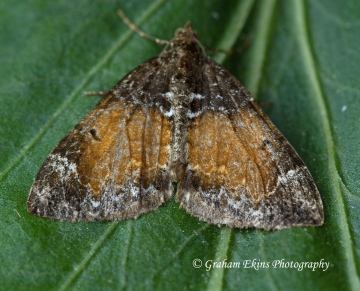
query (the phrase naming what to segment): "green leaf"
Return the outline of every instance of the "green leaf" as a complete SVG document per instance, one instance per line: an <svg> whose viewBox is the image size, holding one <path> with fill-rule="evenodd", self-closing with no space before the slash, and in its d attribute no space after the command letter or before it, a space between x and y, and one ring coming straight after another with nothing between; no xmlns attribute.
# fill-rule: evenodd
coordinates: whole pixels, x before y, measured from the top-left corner
<svg viewBox="0 0 360 291"><path fill-rule="evenodd" d="M248 0L240 1L192 0L152 1L5 1L0 2L0 137L0 203L1 207L0 280L2 290L115 290L126 289L149 290L221 290L359 290L360 220L358 212L360 205L359 153L360 106L359 1L302 1ZM55 145L98 101L98 97L84 97L83 91L109 89L130 70L148 58L161 52L162 47L133 33L118 17L116 11L120 8L148 34L170 40L176 29L190 19L204 45L227 50L237 48L252 40L240 54L214 56L250 90L258 100L265 103L264 109L305 161L319 188L325 208L325 225L317 228L305 227L276 231L245 230L209 225L187 214L173 199L156 211L142 216L136 220L113 222L69 223L36 217L26 212L26 200L32 181L44 159ZM330 263L329 269L276 268L271 264L279 259L285 262L319 262L323 260ZM205 263L224 262L240 262L240 268L213 268L207 271ZM203 260L202 268L193 268L193 259ZM254 263L252 268L244 268L246 261Z"/></svg>

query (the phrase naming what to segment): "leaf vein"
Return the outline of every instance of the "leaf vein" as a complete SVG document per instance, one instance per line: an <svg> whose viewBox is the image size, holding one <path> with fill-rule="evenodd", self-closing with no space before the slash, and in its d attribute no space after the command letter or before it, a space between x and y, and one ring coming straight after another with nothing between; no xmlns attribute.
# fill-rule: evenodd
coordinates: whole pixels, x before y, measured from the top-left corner
<svg viewBox="0 0 360 291"><path fill-rule="evenodd" d="M313 49L311 45L310 37L307 31L306 20L306 9L303 1L293 1L293 13L295 17L295 23L298 30L296 34L299 38L298 40L304 62L305 69L309 78L310 86L314 92L314 98L320 114L325 138L325 144L329 160L328 168L332 183L332 191L330 193L332 200L328 202L333 204L333 208L337 213L338 221L341 240L343 241L342 248L344 258L346 262L346 273L348 277L348 281L352 290L360 290L360 285L359 278L356 271L356 261L354 251L352 245L353 238L347 222L345 204L345 197L338 193L342 193L339 178L339 172L335 161L337 156L335 151L334 134L331 127L330 120L330 112L321 83L315 60Z"/></svg>

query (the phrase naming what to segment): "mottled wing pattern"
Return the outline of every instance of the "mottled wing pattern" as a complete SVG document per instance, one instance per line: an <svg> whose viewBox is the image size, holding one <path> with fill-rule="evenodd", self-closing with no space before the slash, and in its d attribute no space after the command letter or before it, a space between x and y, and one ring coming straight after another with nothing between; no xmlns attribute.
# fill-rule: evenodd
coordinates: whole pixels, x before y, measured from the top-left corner
<svg viewBox="0 0 360 291"><path fill-rule="evenodd" d="M197 89L197 94L204 97L194 100L191 109L188 133L188 165L184 179L178 187L177 199L187 211L205 221L216 224L224 224L235 227L254 227L266 229L278 229L300 225L317 225L323 223L322 203L319 193L306 166L293 148L253 100L247 90L228 72L222 67L208 57L204 64L202 87Z"/></svg>
<svg viewBox="0 0 360 291"><path fill-rule="evenodd" d="M136 68L117 84L81 122L64 137L46 159L36 177L28 198L28 211L39 216L72 220L115 219L136 217L145 212L152 211L169 199L172 193L172 185L166 167L168 157L171 134L171 121L163 114L170 106L162 94L161 87L156 94L149 93L150 89L164 79L165 70L157 69L159 64L157 58L153 58Z"/></svg>

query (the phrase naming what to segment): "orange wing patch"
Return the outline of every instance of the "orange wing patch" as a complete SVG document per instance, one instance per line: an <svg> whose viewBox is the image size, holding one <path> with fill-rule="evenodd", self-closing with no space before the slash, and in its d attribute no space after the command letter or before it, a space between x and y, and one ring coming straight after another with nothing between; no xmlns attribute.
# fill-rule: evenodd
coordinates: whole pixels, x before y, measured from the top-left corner
<svg viewBox="0 0 360 291"><path fill-rule="evenodd" d="M189 164L191 168L195 173L195 178L201 181L203 189L218 188L222 186L232 190L246 189L246 192L251 196L254 201L259 201L261 197L273 192L276 186L277 179L277 175L272 175L273 169L272 161L264 157L268 154L263 146L263 139L258 139L256 134L249 135L240 129L244 128L247 129L248 124L244 124L247 120L245 116L234 116L233 122L224 114L219 112L215 114L211 111L206 111L192 122L189 126ZM234 129L233 123L243 124L245 126Z"/></svg>
<svg viewBox="0 0 360 291"><path fill-rule="evenodd" d="M95 198L100 194L106 183L110 178L120 185L129 177L134 180L141 180L143 188L147 188L152 183L159 168L164 168L168 157L170 140L171 126L169 120L162 116L158 109L154 108L150 108L145 112L141 107L135 108L130 117L126 122L124 118L127 114L125 104L121 104L107 113L98 117L87 126L92 129L88 132L87 137L82 147L83 153L79 162L78 172L80 180L83 185L87 185L93 190Z"/></svg>
<svg viewBox="0 0 360 291"><path fill-rule="evenodd" d="M121 131L120 131L118 121L123 119L125 112L125 107L116 107L107 113L98 117L91 122L88 126L89 130L85 133L85 139L81 146L82 154L78 164L77 172L81 183L91 188L94 194L95 198L98 197L99 193L104 187L106 182L109 178L111 171L113 161L110 157L118 150L119 144L124 147L124 141L120 137ZM129 161L129 156L123 153L120 159L116 161L118 167L125 170ZM120 173L124 176L125 172ZM117 179L122 181L123 179Z"/></svg>

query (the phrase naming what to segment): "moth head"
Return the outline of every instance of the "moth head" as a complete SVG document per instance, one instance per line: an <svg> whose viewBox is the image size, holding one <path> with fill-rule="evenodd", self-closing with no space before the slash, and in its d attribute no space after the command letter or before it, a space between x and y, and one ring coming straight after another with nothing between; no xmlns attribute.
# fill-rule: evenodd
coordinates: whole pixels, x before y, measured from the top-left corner
<svg viewBox="0 0 360 291"><path fill-rule="evenodd" d="M191 23L189 20L183 27L176 29L175 34L175 39L180 37L183 38L193 38L197 39L198 37L198 33L194 30L192 28Z"/></svg>
<svg viewBox="0 0 360 291"><path fill-rule="evenodd" d="M176 29L175 36L170 42L171 46L173 47L177 47L186 46L191 45L189 46L195 45L199 46L205 55L204 46L200 43L198 39L198 35L196 31L192 29L192 27L190 21L188 21L185 25L184 27Z"/></svg>

